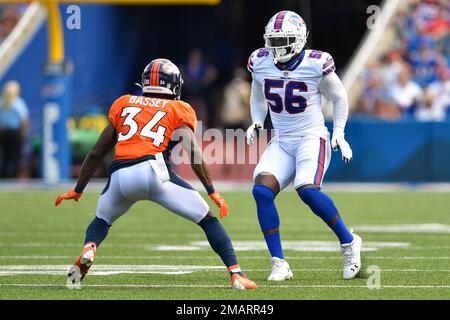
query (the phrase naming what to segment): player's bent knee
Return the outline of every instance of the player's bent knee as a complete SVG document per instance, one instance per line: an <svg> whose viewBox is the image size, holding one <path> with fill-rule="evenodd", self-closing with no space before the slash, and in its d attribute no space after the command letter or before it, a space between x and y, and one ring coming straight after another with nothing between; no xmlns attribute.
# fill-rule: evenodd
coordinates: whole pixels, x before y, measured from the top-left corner
<svg viewBox="0 0 450 320"><path fill-rule="evenodd" d="M211 211L207 211L209 212L197 223L199 225L204 222L210 219L215 218L215 216Z"/></svg>
<svg viewBox="0 0 450 320"><path fill-rule="evenodd" d="M273 191L268 187L264 185L255 185L253 188L253 195L255 199L257 207L258 220L260 224L261 230L264 232L268 231L272 229L278 229L279 225L279 219L277 211L274 203L275 195Z"/></svg>
<svg viewBox="0 0 450 320"><path fill-rule="evenodd" d="M306 189L319 189L319 190L321 189L318 185L314 184L304 184L306 185L301 185L301 186L296 188L297 192L298 193L299 193L303 190Z"/></svg>
<svg viewBox="0 0 450 320"><path fill-rule="evenodd" d="M320 189L315 185L306 185L297 189L297 192L301 199L301 200L307 204L310 204L311 202L314 198L318 191L319 193L320 191Z"/></svg>
<svg viewBox="0 0 450 320"><path fill-rule="evenodd" d="M267 186L256 184L258 185L254 185L252 192L255 200L258 204L265 205L273 202L275 198L275 194L272 189Z"/></svg>
<svg viewBox="0 0 450 320"><path fill-rule="evenodd" d="M302 201L313 209L313 210L319 206L326 205L327 207L327 211L332 212L337 211L337 210L332 199L324 193L317 186L315 187L299 189L297 191Z"/></svg>
<svg viewBox="0 0 450 320"><path fill-rule="evenodd" d="M263 173L258 174L255 179L255 185L263 185L271 189L276 196L279 193L280 189L280 184L275 176L271 174L265 172L261 172Z"/></svg>
<svg viewBox="0 0 450 320"><path fill-rule="evenodd" d="M307 184L301 186L297 188L296 189L297 192L302 201L307 204L310 204L312 200L316 194L316 192L320 191L320 187L314 184Z"/></svg>
<svg viewBox="0 0 450 320"><path fill-rule="evenodd" d="M112 225L116 219L113 219L107 215L102 214L101 212L97 212L96 214L96 218L104 221L110 226L112 226Z"/></svg>

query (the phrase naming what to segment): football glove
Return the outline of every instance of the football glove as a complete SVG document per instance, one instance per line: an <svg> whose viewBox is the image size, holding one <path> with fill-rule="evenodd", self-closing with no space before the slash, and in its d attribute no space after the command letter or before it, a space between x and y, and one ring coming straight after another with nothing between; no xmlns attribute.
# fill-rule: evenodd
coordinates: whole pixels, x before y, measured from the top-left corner
<svg viewBox="0 0 450 320"><path fill-rule="evenodd" d="M254 123L247 129L246 134L246 141L248 145L252 145L254 143L254 139L256 134L256 131L254 130L259 130L263 128L264 127L260 124L258 123Z"/></svg>
<svg viewBox="0 0 450 320"><path fill-rule="evenodd" d="M57 197L55 201L55 206L58 206L62 201L63 200L67 200L72 199L76 201L78 201L82 194L83 193L79 193L74 190L70 190L65 193L58 196Z"/></svg>
<svg viewBox="0 0 450 320"><path fill-rule="evenodd" d="M228 215L229 208L227 203L223 197L217 192L215 192L209 195L209 196L215 203L220 209L220 219L222 219Z"/></svg>
<svg viewBox="0 0 450 320"><path fill-rule="evenodd" d="M342 158L343 161L347 163L348 162L352 160L353 155L352 150L350 146L344 137L344 132L339 130L340 131L334 131L333 134L331 142L331 146L334 151L341 150Z"/></svg>

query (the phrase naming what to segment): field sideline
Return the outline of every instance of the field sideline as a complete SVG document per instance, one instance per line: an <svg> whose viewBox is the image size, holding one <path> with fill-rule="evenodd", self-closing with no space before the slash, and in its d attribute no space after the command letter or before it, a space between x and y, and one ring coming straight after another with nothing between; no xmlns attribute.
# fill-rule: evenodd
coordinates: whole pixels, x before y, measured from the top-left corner
<svg viewBox="0 0 450 320"><path fill-rule="evenodd" d="M98 192L89 189L78 203L64 203L58 209L53 206L54 197L62 190L18 190L6 191L3 187L0 196L0 299L450 299L450 193L412 191L379 193L355 192L331 193L347 224L363 237L363 272L360 278L348 282L341 279L341 258L334 235L298 198L294 192L283 192L277 199L282 225L282 238L285 244L287 258L294 270L295 279L282 283L269 283L265 280L270 270L270 260L261 236L255 212L255 206L250 192L223 192L230 205L231 213L223 222L230 234L236 247L240 263L247 275L257 282L259 290L238 292L229 289L228 276L218 257L209 249L201 229L154 204L142 202L136 205L111 228L109 237L100 248L91 274L86 277L81 290L68 290L65 285L65 270L80 251L86 227L94 215ZM368 266L377 266L381 271L381 289L369 289L366 284L370 273L366 271Z"/></svg>

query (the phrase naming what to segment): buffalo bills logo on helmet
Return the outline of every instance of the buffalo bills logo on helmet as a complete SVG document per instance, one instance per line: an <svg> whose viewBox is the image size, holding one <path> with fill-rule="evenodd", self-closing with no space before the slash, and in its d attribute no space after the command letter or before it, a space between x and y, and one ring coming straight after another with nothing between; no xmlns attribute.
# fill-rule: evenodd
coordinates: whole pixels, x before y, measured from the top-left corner
<svg viewBox="0 0 450 320"><path fill-rule="evenodd" d="M289 22L293 25L297 27L299 27L303 25L305 25L304 21L300 16L296 15L291 15L288 19Z"/></svg>

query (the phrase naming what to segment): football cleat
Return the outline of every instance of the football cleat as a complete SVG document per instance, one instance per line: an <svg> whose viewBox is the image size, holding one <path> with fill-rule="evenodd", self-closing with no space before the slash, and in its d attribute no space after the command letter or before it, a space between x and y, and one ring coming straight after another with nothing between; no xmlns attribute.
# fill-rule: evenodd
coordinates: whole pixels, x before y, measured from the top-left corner
<svg viewBox="0 0 450 320"><path fill-rule="evenodd" d="M293 278L293 274L290 268L288 263L284 259L280 259L276 257L272 257L272 270L267 280L270 281L282 281L287 280Z"/></svg>
<svg viewBox="0 0 450 320"><path fill-rule="evenodd" d="M85 276L88 272L94 261L96 252L96 244L92 242L86 244L83 250L76 260L74 264L69 268L68 273L68 278L74 282L78 279L74 279L74 276L76 276L76 273L79 272L79 281L82 281Z"/></svg>
<svg viewBox="0 0 450 320"><path fill-rule="evenodd" d="M257 285L246 277L237 273L233 273L231 277L231 284L233 289L239 290L252 289L256 289Z"/></svg>
<svg viewBox="0 0 450 320"><path fill-rule="evenodd" d="M341 244L341 249L343 257L343 279L353 279L359 272L361 268L361 257L360 255L362 243L362 239L357 234L353 234L354 239L351 243L347 244Z"/></svg>

